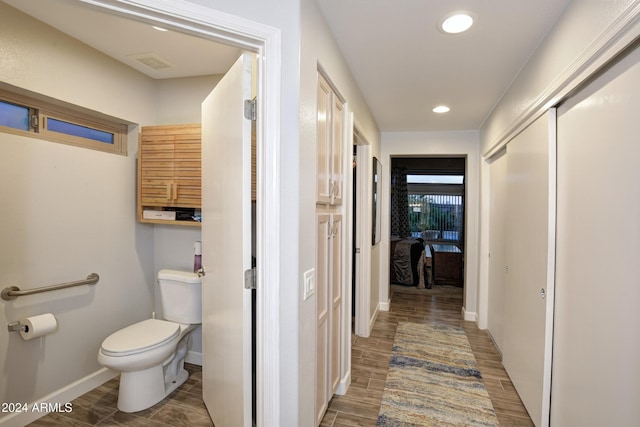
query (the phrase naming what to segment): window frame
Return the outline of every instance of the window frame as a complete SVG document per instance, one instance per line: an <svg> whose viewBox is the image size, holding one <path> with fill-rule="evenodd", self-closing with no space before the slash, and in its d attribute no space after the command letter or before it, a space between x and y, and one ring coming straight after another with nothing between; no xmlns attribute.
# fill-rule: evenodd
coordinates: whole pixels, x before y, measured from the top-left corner
<svg viewBox="0 0 640 427"><path fill-rule="evenodd" d="M21 129L0 125L0 132L23 136L95 150L127 156L128 124L99 113L94 112L62 102L44 100L39 97L14 92L0 88L0 101L12 104L29 109L31 115L30 122L30 129L26 131ZM46 124L49 118L62 121L96 130L113 134L113 143L102 142L97 140L48 130Z"/></svg>

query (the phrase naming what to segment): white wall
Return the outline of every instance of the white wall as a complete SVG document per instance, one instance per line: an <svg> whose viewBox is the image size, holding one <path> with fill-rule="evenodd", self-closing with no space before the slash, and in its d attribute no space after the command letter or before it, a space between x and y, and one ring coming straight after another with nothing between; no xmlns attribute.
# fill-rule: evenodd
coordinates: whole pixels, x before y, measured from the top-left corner
<svg viewBox="0 0 640 427"><path fill-rule="evenodd" d="M205 76L181 78L165 79L155 81L155 105L156 117L155 124L159 125L166 124L191 123L201 123L201 106L202 102L218 83L223 76L223 74ZM183 48L187 49L190 47L186 46Z"/></svg>
<svg viewBox="0 0 640 427"><path fill-rule="evenodd" d="M382 237L380 245L380 253L386 256L380 258L380 304L387 304L389 300L389 263L388 259L390 228L390 169L391 157L398 156L466 156L466 210L465 275L464 298L463 310L466 320L477 321L478 259L479 235L479 218L480 158L478 132L474 131L461 131L459 132L391 132L382 134L382 150L381 161L383 169L382 194Z"/></svg>
<svg viewBox="0 0 640 427"><path fill-rule="evenodd" d="M480 130L481 153L485 155L495 153L545 109L558 102L640 34L640 28L637 20L640 1L635 0L602 1L576 0L570 4L517 77ZM489 285L489 269L487 268L489 244L489 216L481 217L482 243L480 254L481 275L479 279L480 295L486 293ZM482 181L482 205L484 211L490 202L490 179ZM486 326L487 297L478 308L481 329ZM482 168L490 168L484 162ZM487 171L483 176L491 174Z"/></svg>
<svg viewBox="0 0 640 427"><path fill-rule="evenodd" d="M315 204L316 182L317 80L318 66L322 68L341 96L345 98L348 110L353 112L360 131L370 144L371 155L378 155L380 148L379 130L333 37L315 0L302 0L301 27L302 37L300 75L300 113L299 160L300 164L298 209L300 221L300 273L315 266ZM301 394L306 397L300 400L300 420L298 425L313 425L314 417L315 376L309 374L315 372L316 301L315 296L304 302L300 295L300 366ZM344 187L345 195L351 187L351 174L346 174ZM345 211L349 219L351 199L346 197L343 202ZM371 283L378 283L377 271L371 275ZM378 254L372 253L372 266ZM302 279L298 276L297 282L302 284ZM348 304L346 298L343 303ZM345 341L350 342L348 336Z"/></svg>
<svg viewBox="0 0 640 427"><path fill-rule="evenodd" d="M92 272L100 274L100 282L94 287L86 286L21 298L11 302L0 302L0 367L0 402L32 402L96 372L101 368L96 359L101 340L115 330L148 317L153 309L153 229L137 224L135 216L135 154L137 150L137 129L129 134L129 155L123 156L18 136L0 133L0 194L3 200L0 227L0 287L16 284L23 289L82 279ZM0 69L0 81L135 122L150 122L154 121L153 100L153 84L141 75L0 3L0 55L3 59ZM57 332L40 339L25 341L16 333L7 332L6 324L24 317L51 311L60 323Z"/></svg>
<svg viewBox="0 0 640 427"><path fill-rule="evenodd" d="M132 127L129 137L128 156L120 156L28 138L0 134L0 178L6 183L1 192L5 200L11 200L3 210L0 251L0 287L11 284L27 288L81 279L94 270L102 277L95 288L84 287L20 299L0 305L5 324L29 315L52 311L59 320L60 330L46 339L25 342L16 334L0 328L0 342L6 344L7 352L0 355L0 363L5 367L0 395L2 402L31 401L59 391L78 379L91 375L100 369L95 357L102 339L117 329L150 316L152 311L161 312L155 286L156 273L160 268L191 269L193 265L193 242L200 239L200 228L138 224L135 217L136 189L137 127ZM144 125L201 122L200 103L220 80L220 75L154 81L5 5L0 2L0 47L3 57L0 81ZM201 336L195 330L191 351L201 352Z"/></svg>
<svg viewBox="0 0 640 427"><path fill-rule="evenodd" d="M251 20L280 30L282 43L280 132L281 161L278 165L280 184L280 198L279 202L281 263L279 267L280 283L279 315L280 325L280 362L277 368L280 377L279 388L281 407L270 411L279 411L281 426L300 426L299 418L309 415L300 412L300 403L314 400L307 387L301 388L300 382L309 381L300 377L300 355L308 346L308 342L301 343L300 339L307 317L300 313L300 292L302 272L301 266L313 265L315 254L307 244L311 232L300 227L300 200L306 200L309 196L304 194L299 183L301 170L309 173L309 165L305 163L301 166L299 119L300 109L300 0L190 0L190 2Z"/></svg>
<svg viewBox="0 0 640 427"><path fill-rule="evenodd" d="M595 1L591 0L573 0L527 63L482 127L481 132L481 150L483 154L497 144L509 142L504 137L510 138L513 129L534 106L547 95L552 88L559 83L557 79L566 77L568 71L572 71L571 65L587 55L598 53L590 48L616 21L628 8L637 7L638 0Z"/></svg>

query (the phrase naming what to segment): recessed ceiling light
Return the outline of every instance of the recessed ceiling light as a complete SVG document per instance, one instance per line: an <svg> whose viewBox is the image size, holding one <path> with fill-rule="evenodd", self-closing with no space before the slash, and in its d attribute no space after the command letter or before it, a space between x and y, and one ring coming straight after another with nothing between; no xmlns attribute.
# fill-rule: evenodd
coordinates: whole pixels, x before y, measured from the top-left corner
<svg viewBox="0 0 640 427"><path fill-rule="evenodd" d="M442 105L435 107L432 111L436 113L446 113L450 111L450 109L449 107L444 105Z"/></svg>
<svg viewBox="0 0 640 427"><path fill-rule="evenodd" d="M468 30L473 24L474 20L472 16L467 13L460 12L448 16L443 19L440 23L439 28L444 32L450 34L456 34L461 33Z"/></svg>
<svg viewBox="0 0 640 427"><path fill-rule="evenodd" d="M158 31L164 32L168 31L167 29L162 27L156 26L152 26L152 28Z"/></svg>

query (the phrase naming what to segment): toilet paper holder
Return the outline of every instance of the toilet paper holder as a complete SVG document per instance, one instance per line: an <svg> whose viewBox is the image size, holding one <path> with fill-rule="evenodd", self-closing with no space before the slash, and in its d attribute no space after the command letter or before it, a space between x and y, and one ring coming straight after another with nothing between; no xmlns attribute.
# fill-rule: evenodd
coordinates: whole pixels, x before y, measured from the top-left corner
<svg viewBox="0 0 640 427"><path fill-rule="evenodd" d="M16 321L8 324L8 331L11 332L26 332L28 328L28 326L24 324L21 324L20 321Z"/></svg>

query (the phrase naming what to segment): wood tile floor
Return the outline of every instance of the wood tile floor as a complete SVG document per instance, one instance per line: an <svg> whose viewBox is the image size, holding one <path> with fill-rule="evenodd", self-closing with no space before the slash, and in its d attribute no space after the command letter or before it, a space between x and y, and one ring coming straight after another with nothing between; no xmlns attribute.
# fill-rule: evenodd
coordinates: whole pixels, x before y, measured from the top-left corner
<svg viewBox="0 0 640 427"><path fill-rule="evenodd" d="M393 285L391 291L391 303L389 312L380 312L374 326L371 336L367 338L352 337L352 382L346 395L342 396L334 396L322 421L321 426L343 427L348 426L376 426L377 419L397 324L402 321L433 324L438 323L459 326L465 330L501 426L534 426L531 421L520 399L502 365L501 359L487 333L478 329L474 322L466 322L462 320L461 312L463 296L461 287L435 286L430 290L419 290L414 287L397 286Z"/></svg>
<svg viewBox="0 0 640 427"><path fill-rule="evenodd" d="M202 399L202 376L201 367L194 365L186 364L185 367L190 373L189 379L175 391L161 402L146 410L130 414L119 411L116 406L118 394L119 376L71 402L73 406L73 411L66 413L51 413L33 422L29 426L41 427L56 426L75 427L98 426L103 427L122 426L145 427L211 427L213 424L204 406Z"/></svg>
<svg viewBox="0 0 640 427"><path fill-rule="evenodd" d="M430 290L419 290L415 288L393 285L391 292L391 306L389 311L379 313L370 338L352 337L352 383L346 395L333 397L321 425L334 427L355 426L375 426L378 414L397 324L400 320L421 323L443 323L464 327L501 426L533 426L500 361L500 357L485 331L480 331L473 322L466 322L461 319L462 289L453 287L436 287ZM213 426L202 401L202 375L200 366L186 365L191 377L177 390L160 403L146 410L133 414L123 413L116 408L119 379L115 378L73 401L73 411L68 413L52 413L30 424L36 427L58 426L79 427L93 426L176 427L209 427Z"/></svg>

